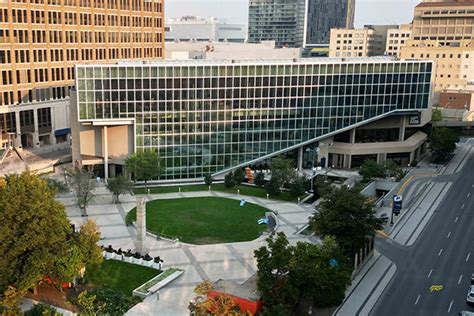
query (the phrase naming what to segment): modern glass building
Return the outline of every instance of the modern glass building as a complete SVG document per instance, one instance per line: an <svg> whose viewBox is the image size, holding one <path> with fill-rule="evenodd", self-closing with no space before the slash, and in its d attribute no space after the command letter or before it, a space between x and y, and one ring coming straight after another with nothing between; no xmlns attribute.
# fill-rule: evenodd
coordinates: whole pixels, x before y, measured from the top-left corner
<svg viewBox="0 0 474 316"><path fill-rule="evenodd" d="M73 111L72 121L79 122L73 129L73 158L76 163L106 165L106 174L123 165L123 159L134 151L155 150L159 152L166 169L163 180L194 179L209 173L216 174L291 150L354 127L397 113L417 113L428 109L431 89L432 61L398 61L386 58L372 59L321 59L283 60L171 61L109 65L81 65L76 67L77 106Z"/></svg>

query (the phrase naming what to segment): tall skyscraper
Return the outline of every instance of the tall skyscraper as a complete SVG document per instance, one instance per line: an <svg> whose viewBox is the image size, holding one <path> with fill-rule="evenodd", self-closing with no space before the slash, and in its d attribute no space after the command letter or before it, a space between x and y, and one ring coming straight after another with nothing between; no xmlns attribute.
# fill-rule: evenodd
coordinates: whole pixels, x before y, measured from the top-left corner
<svg viewBox="0 0 474 316"><path fill-rule="evenodd" d="M33 147L67 140L69 131L69 92L74 84L75 75L74 66L78 63L98 62L103 63L114 62L120 59L154 59L162 56L164 44L163 21L163 0L142 0L130 1L108 0L85 1L73 0L44 0L26 1L15 0L0 2L0 149L7 144L26 147Z"/></svg>
<svg viewBox="0 0 474 316"><path fill-rule="evenodd" d="M333 28L343 28L350 29L354 27L355 5L355 0L307 0L307 11L305 37L305 46L328 44L330 39L330 30Z"/></svg>
<svg viewBox="0 0 474 316"><path fill-rule="evenodd" d="M331 28L352 28L354 24L355 0L250 0L249 5L249 42L259 42L263 40L275 40L278 46L287 46L294 47L311 46L325 44L329 44L330 32Z"/></svg>

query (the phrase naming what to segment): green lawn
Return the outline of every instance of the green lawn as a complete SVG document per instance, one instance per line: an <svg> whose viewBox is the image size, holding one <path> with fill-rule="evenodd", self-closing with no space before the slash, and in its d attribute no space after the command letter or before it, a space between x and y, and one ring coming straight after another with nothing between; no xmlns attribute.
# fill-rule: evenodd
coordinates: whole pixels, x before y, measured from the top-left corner
<svg viewBox="0 0 474 316"><path fill-rule="evenodd" d="M215 191L228 193L232 193L236 194L239 189L241 195L245 195L263 198L266 198L267 193L265 189L257 187L241 185L233 188L228 189L221 183L211 185L211 190ZM156 187L150 188L150 194L156 194L178 192L179 188L178 186ZM181 192L208 191L208 186L204 185L191 185L187 186L181 186ZM282 192L282 194L278 196L270 196L271 199L278 200L293 202L297 202L297 198L293 197L287 192ZM134 194L146 194L146 190L143 188L138 188L134 190Z"/></svg>
<svg viewBox="0 0 474 316"><path fill-rule="evenodd" d="M91 282L94 288L108 288L122 292L128 296L132 296L133 290L160 273L161 271L154 269L133 264L114 260L104 260L98 269L90 270L86 271L85 279L87 283Z"/></svg>
<svg viewBox="0 0 474 316"><path fill-rule="evenodd" d="M200 197L198 198L188 198L156 200L147 203L147 215L146 222L148 230L155 233L170 236L177 237L184 242L196 244L208 244L245 241L252 240L258 237L267 227L264 225L258 225L257 220L263 217L268 210L255 204L247 203L241 208L238 200L215 197ZM127 214L127 222L135 221L136 216L136 211L134 209Z"/></svg>

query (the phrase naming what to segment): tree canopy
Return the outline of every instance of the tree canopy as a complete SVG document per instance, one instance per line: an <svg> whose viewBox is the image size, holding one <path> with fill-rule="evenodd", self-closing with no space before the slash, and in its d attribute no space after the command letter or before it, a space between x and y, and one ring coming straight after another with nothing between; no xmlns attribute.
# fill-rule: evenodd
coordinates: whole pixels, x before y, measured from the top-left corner
<svg viewBox="0 0 474 316"><path fill-rule="evenodd" d="M54 199L55 192L49 188L46 181L32 174L26 172L19 175L9 175L0 185L0 254L0 293L4 292L10 285L21 293L36 286L46 275L52 274L57 256L67 248L66 239L71 230L63 205Z"/></svg>
<svg viewBox="0 0 474 316"><path fill-rule="evenodd" d="M375 161L370 159L366 159L362 164L359 169L359 174L366 180L370 180L374 178L384 178L385 176L385 170L383 165L379 164Z"/></svg>
<svg viewBox="0 0 474 316"><path fill-rule="evenodd" d="M333 239L326 237L321 245L299 242L294 246L290 245L284 233L279 232L276 237L267 239L268 245L255 251L258 269L257 276L257 283L259 290L262 294L262 299L265 303L264 315L270 315L271 311L277 314L283 314L287 311L291 311L291 314L307 314L307 307L312 306L322 307L335 306L341 303L345 295L345 291L350 283L350 267L348 259L344 256Z"/></svg>
<svg viewBox="0 0 474 316"><path fill-rule="evenodd" d="M65 171L68 185L72 189L76 196L76 201L77 205L81 210L83 215L87 215L87 208L90 203L92 203L95 197L94 194L94 190L96 187L96 182L92 180L94 176L92 169L88 169L86 170L82 169L78 170L78 169L71 170L66 169Z"/></svg>
<svg viewBox="0 0 474 316"><path fill-rule="evenodd" d="M459 140L459 137L456 132L451 129L444 127L439 128L435 128L430 136L428 140L430 150L433 156L433 160L438 161L444 161L453 153L456 148L456 144Z"/></svg>
<svg viewBox="0 0 474 316"><path fill-rule="evenodd" d="M120 202L119 197L123 194L132 192L133 188L133 184L127 177L123 176L119 176L117 177L108 179L106 186L109 191L113 194L114 198L114 203L117 204Z"/></svg>
<svg viewBox="0 0 474 316"><path fill-rule="evenodd" d="M147 181L159 178L164 171L164 167L162 166L160 158L157 152L149 150L135 153L125 160L126 169L133 174L135 180L142 180L145 182L145 186L147 189Z"/></svg>
<svg viewBox="0 0 474 316"><path fill-rule="evenodd" d="M376 217L373 205L365 196L355 189L350 189L343 185L341 188L335 189L325 195L318 207L318 211L314 213L310 220L310 226L313 231L320 236L333 236L346 255L351 256L373 238L376 230L381 229L381 220Z"/></svg>

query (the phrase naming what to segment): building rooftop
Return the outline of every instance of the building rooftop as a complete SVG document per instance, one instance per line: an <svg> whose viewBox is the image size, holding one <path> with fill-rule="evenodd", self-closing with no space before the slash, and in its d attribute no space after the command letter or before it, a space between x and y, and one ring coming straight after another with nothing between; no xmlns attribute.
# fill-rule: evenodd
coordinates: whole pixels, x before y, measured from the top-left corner
<svg viewBox="0 0 474 316"><path fill-rule="evenodd" d="M442 7L461 6L474 6L474 0L468 0L458 1L452 0L454 1L446 2L423 2L419 3L416 7Z"/></svg>

